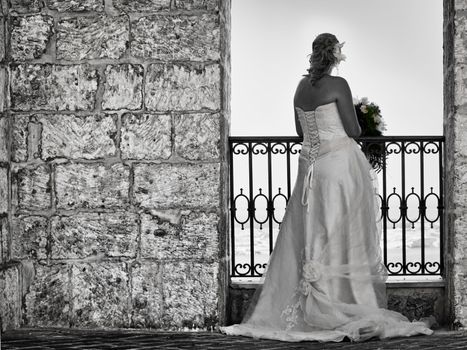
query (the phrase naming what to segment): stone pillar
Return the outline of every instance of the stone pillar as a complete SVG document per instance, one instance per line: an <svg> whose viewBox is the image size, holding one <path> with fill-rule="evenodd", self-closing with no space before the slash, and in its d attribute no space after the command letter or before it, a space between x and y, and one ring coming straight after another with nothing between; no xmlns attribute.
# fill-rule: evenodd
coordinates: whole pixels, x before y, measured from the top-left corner
<svg viewBox="0 0 467 350"><path fill-rule="evenodd" d="M11 116L9 109L8 89L9 71L9 56L5 49L8 47L8 27L6 24L8 20L8 12L4 4L0 4L0 332L9 329L20 327L21 311L21 302L20 279L21 266L18 262L11 259L10 249L11 243L11 232L10 228L11 216L11 180L10 144L11 136L10 134Z"/></svg>
<svg viewBox="0 0 467 350"><path fill-rule="evenodd" d="M451 325L458 328L465 328L467 324L467 88L467 40L466 36L467 22L467 0L444 0L444 134L446 138L445 159L445 206L446 210L445 237L445 269L447 284L447 307Z"/></svg>
<svg viewBox="0 0 467 350"><path fill-rule="evenodd" d="M230 2L217 0L88 0L84 1L58 0L9 0L7 27L9 36L8 57L10 118L0 124L11 136L10 155L12 199L9 224L11 228L10 258L21 263L22 321L24 326L85 327L142 327L162 329L197 328L210 329L224 322L226 271L226 146L229 125L230 73ZM0 174L0 195L3 187L4 176Z"/></svg>

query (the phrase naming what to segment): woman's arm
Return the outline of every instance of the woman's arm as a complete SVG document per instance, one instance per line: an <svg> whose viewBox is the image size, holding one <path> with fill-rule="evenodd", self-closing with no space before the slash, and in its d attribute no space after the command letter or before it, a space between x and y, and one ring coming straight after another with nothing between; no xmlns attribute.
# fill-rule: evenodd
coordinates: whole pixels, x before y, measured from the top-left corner
<svg viewBox="0 0 467 350"><path fill-rule="evenodd" d="M294 107L295 123L295 125L296 131L298 135L298 136L303 137L303 133L301 125L298 116L297 111Z"/></svg>
<svg viewBox="0 0 467 350"><path fill-rule="evenodd" d="M339 112L344 128L349 137L358 137L361 133L361 129L356 115L355 108L353 104L352 96L350 88L347 82L344 78L338 77L334 78L337 105Z"/></svg>
<svg viewBox="0 0 467 350"><path fill-rule="evenodd" d="M300 82L299 82L294 95L293 105L294 105L295 126L298 136L303 137L303 132L298 115L295 107L300 104L299 103L299 94L303 85L304 81L305 83L305 78L302 78Z"/></svg>

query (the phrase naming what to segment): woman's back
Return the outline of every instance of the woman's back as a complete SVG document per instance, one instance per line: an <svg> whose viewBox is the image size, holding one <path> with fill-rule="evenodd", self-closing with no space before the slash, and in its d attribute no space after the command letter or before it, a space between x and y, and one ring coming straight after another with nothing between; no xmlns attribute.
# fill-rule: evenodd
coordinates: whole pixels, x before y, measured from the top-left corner
<svg viewBox="0 0 467 350"><path fill-rule="evenodd" d="M321 105L324 105L336 101L336 95L335 93L336 89L334 76L325 75L313 85L311 83L308 76L304 77L299 83L294 98L294 107L298 107L305 111L309 111L314 110Z"/></svg>
<svg viewBox="0 0 467 350"><path fill-rule="evenodd" d="M299 83L294 96L294 108L298 107L304 111L314 111L317 107L335 102L341 119L342 124L348 136L353 137L359 136L361 131L357 119L353 104L351 92L346 80L340 77L335 77L325 74L321 78L314 82L312 82L309 76L305 76ZM304 136L297 113L295 113L295 120L297 133L301 136Z"/></svg>

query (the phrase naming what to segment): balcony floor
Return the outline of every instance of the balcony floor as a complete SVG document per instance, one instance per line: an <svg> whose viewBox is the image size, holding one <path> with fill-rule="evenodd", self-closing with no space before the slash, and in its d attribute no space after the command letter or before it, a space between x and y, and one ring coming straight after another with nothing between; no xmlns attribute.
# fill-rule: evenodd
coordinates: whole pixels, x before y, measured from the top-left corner
<svg viewBox="0 0 467 350"><path fill-rule="evenodd" d="M205 350L216 349L317 349L352 349L357 350L389 349L393 350L400 349L465 349L467 342L467 332L438 330L431 336L419 336L407 338L397 338L383 341L373 340L363 343L352 343L348 342L323 344L312 342L290 343L266 340L255 340L250 338L226 336L215 332L164 332L133 330L92 330L48 329L19 329L2 334L1 350L24 349L39 349L43 350L52 349L201 349Z"/></svg>

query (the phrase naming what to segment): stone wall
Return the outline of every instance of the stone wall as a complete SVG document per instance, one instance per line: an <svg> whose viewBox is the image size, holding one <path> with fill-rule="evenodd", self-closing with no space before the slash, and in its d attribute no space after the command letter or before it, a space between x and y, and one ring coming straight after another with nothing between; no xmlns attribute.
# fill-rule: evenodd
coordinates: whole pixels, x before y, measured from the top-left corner
<svg viewBox="0 0 467 350"><path fill-rule="evenodd" d="M449 311L450 321L455 327L463 328L467 326L467 186L467 92L466 88L467 76L467 39L465 35L467 26L467 0L444 0L444 133L446 138L445 177L445 199L446 215L445 255L447 282L447 307Z"/></svg>
<svg viewBox="0 0 467 350"><path fill-rule="evenodd" d="M404 282L402 283L387 283L387 289L388 309L396 311L404 315L410 320L417 320L427 317L434 316L439 325L446 325L446 309L445 290L444 286L434 283L427 282L409 283ZM230 287L230 298L228 306L228 312L227 323L230 324L240 323L246 313L254 293L259 285L253 284L232 284Z"/></svg>
<svg viewBox="0 0 467 350"><path fill-rule="evenodd" d="M208 329L223 322L226 296L225 235L226 141L229 125L229 50L230 2L217 0L45 0L11 0L2 2L2 33L5 42L0 77L5 82L0 92L8 95L0 105L4 112L0 121L0 224L2 235L2 258L5 268L0 280L8 285L0 305L4 310L6 298L21 300L21 326L94 327L139 327L165 329L192 328ZM18 326L19 320L2 312L5 328ZM4 200L11 191L11 205Z"/></svg>
<svg viewBox="0 0 467 350"><path fill-rule="evenodd" d="M1 2L0 11L0 332L8 328L16 328L20 326L21 320L21 264L17 261L10 260L11 230L11 172L10 149L11 114L9 108L8 89L9 71L8 56L6 52L6 46L8 42L8 36L6 30L8 17L5 4Z"/></svg>

